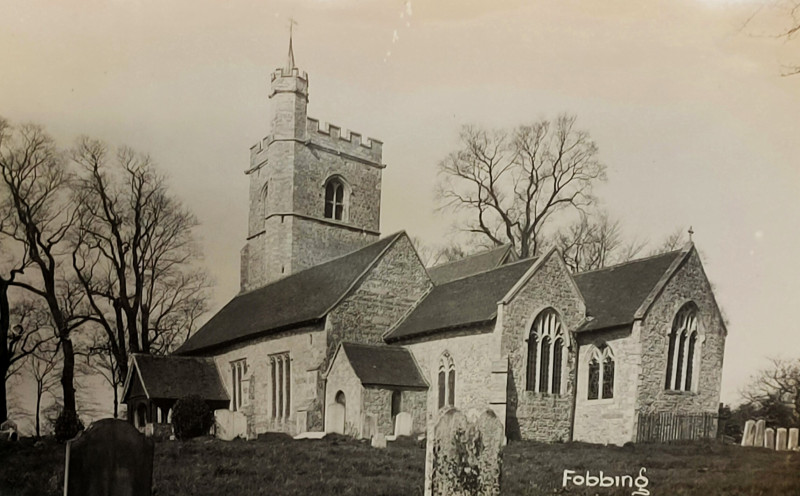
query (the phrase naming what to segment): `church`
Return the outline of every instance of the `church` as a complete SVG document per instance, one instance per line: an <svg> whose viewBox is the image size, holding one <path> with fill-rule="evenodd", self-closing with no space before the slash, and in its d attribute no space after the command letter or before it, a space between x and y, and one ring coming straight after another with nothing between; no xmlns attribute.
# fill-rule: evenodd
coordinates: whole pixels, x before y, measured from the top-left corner
<svg viewBox="0 0 800 496"><path fill-rule="evenodd" d="M249 228L241 255L241 291L169 357L133 356L123 395L131 421L138 427L168 425L175 400L197 393L217 410L217 436L253 438L262 433L281 432L301 437L330 431L367 439L378 432L387 435L426 433L436 424L438 411L451 405L465 412L493 411L505 426L507 438L549 442L574 441L621 444L647 439L656 419L671 419L657 430L661 440L680 439L690 433L714 437L727 329L697 251L691 242L679 250L589 272L571 274L557 249L520 261L507 245L439 266L425 267L405 231L381 236L382 142L308 116L309 77L295 65L291 42L286 64L272 73L269 96L274 110L271 133L250 148Z"/></svg>

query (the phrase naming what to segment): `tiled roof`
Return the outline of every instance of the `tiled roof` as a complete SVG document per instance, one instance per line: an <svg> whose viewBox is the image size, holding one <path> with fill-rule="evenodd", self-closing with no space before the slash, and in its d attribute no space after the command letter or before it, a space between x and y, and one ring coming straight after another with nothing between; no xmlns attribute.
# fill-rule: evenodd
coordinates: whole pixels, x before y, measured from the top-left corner
<svg viewBox="0 0 800 496"><path fill-rule="evenodd" d="M149 399L178 399L192 395L197 395L208 401L228 401L229 397L222 383L216 364L212 358L196 357L156 356L137 353L134 357L134 367L137 367ZM134 371L131 380L139 380Z"/></svg>
<svg viewBox="0 0 800 496"><path fill-rule="evenodd" d="M342 343L342 350L346 355L348 360L361 382L365 386L380 386L419 389L428 387L418 367L411 354L407 349L395 346L379 345L369 345L350 343Z"/></svg>
<svg viewBox="0 0 800 496"><path fill-rule="evenodd" d="M536 259L529 258L471 276L459 279L433 287L431 291L403 321L385 336L387 342L429 334L433 332L489 321L496 317L497 304L531 266L535 263Z"/></svg>
<svg viewBox="0 0 800 496"><path fill-rule="evenodd" d="M177 350L176 354L193 354L207 349L290 327L319 320L324 317L392 243L405 233L399 232L346 255L288 276L256 290L237 295L193 335Z"/></svg>
<svg viewBox="0 0 800 496"><path fill-rule="evenodd" d="M427 269L430 277L435 284L441 284L489 270L497 267L508 261L512 254L510 245L504 245L499 247L457 260L432 267Z"/></svg>
<svg viewBox="0 0 800 496"><path fill-rule="evenodd" d="M653 290L675 260L682 255L685 251L675 251L606 268L574 275L574 278L585 300L588 315L591 319L578 330L587 331L632 324L636 312Z"/></svg>

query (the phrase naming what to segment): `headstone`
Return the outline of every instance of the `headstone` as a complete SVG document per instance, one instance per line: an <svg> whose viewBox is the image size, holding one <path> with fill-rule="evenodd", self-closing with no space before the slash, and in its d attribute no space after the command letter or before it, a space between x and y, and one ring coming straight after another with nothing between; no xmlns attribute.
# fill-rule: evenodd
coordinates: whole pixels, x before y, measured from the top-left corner
<svg viewBox="0 0 800 496"><path fill-rule="evenodd" d="M17 424L13 421L8 419L0 424L0 439L10 441L15 441L18 439L18 435Z"/></svg>
<svg viewBox="0 0 800 496"><path fill-rule="evenodd" d="M116 419L103 419L94 423L85 431L67 443L66 451L64 491L64 496L151 496L153 461L154 446L153 441L147 438L128 422Z"/></svg>
<svg viewBox="0 0 800 496"><path fill-rule="evenodd" d="M800 429L796 428L789 429L789 433L787 449L790 450L796 450L799 448L798 443L798 436Z"/></svg>
<svg viewBox="0 0 800 496"><path fill-rule="evenodd" d="M426 441L432 444L429 451L432 461L426 468L426 486L433 496L496 496L500 494L500 478L501 468L500 449L504 437L502 424L492 411L487 411L480 416L475 424L469 422L466 415L451 407L443 412L433 431L433 437Z"/></svg>
<svg viewBox="0 0 800 496"><path fill-rule="evenodd" d="M775 449L775 432L773 428L767 428L765 431L765 442L764 447L773 450Z"/></svg>
<svg viewBox="0 0 800 496"><path fill-rule="evenodd" d="M326 413L325 430L326 433L330 433L345 434L345 406L335 402L328 405Z"/></svg>
<svg viewBox="0 0 800 496"><path fill-rule="evenodd" d="M378 432L372 437L371 446L374 448L378 448L382 449L387 447L387 441L385 435L379 432Z"/></svg>
<svg viewBox="0 0 800 496"><path fill-rule="evenodd" d="M754 442L752 446L761 447L764 445L764 436L765 432L766 424L764 419L761 419L756 422Z"/></svg>
<svg viewBox="0 0 800 496"><path fill-rule="evenodd" d="M247 434L247 420L245 415L240 412L236 412L225 409L221 409L214 412L215 420L215 436L220 439L228 441L238 438L246 438Z"/></svg>
<svg viewBox="0 0 800 496"><path fill-rule="evenodd" d="M364 431L363 438L368 439L372 439L375 434L378 433L377 421L377 417L370 415L366 415L364 422Z"/></svg>
<svg viewBox="0 0 800 496"><path fill-rule="evenodd" d="M407 412L402 412L397 414L395 421L394 436L409 436L412 434L413 422L412 415Z"/></svg>
<svg viewBox="0 0 800 496"><path fill-rule="evenodd" d="M755 435L754 428L755 430L755 422L752 420L747 420L745 424L743 434L741 446L753 446L754 439Z"/></svg>
<svg viewBox="0 0 800 496"><path fill-rule="evenodd" d="M778 428L776 432L776 451L785 451L787 448L787 428Z"/></svg>

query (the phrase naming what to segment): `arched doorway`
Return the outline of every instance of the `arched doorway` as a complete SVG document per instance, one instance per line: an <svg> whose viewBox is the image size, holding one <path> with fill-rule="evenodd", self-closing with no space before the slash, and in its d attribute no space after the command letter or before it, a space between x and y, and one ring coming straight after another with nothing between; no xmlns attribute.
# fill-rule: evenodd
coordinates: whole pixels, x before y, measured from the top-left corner
<svg viewBox="0 0 800 496"><path fill-rule="evenodd" d="M135 421L136 427L142 429L146 426L147 420L147 405L144 403L140 403L136 410Z"/></svg>
<svg viewBox="0 0 800 496"><path fill-rule="evenodd" d="M325 430L330 433L345 434L346 418L346 399L343 391L338 391L334 397L334 401L328 405L326 413Z"/></svg>

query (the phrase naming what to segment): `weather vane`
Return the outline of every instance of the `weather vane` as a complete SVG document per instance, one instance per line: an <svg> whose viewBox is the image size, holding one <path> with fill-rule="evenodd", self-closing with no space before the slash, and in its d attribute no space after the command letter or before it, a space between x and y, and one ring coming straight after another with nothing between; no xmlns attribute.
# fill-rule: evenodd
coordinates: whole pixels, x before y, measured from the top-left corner
<svg viewBox="0 0 800 496"><path fill-rule="evenodd" d="M690 226L688 231L689 237L689 241L692 241L692 239L694 232L692 226Z"/></svg>

